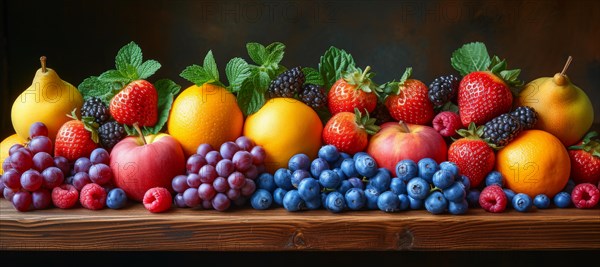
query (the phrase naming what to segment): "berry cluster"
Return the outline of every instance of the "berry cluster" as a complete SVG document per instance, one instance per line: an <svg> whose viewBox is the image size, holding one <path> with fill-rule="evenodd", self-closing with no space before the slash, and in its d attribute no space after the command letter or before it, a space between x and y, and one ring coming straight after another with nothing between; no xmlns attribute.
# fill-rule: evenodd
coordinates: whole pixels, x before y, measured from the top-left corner
<svg viewBox="0 0 600 267"><path fill-rule="evenodd" d="M97 123L98 131L100 142L104 148L110 151L118 142L127 136L124 127L120 124L112 119L109 108L103 101L96 97L92 97L85 101L81 110L82 117L90 117L94 118L94 122Z"/></svg>
<svg viewBox="0 0 600 267"><path fill-rule="evenodd" d="M201 144L197 149L197 153L189 157L187 161L187 175L178 175L172 179L172 187L177 193L174 199L176 207L189 207L193 208L200 207L222 211L228 210L232 202L239 206L245 204L247 199L255 192L256 187L255 180L264 170L265 151L261 146L257 146L247 137L243 136L238 138L234 142L230 141L222 144L219 150L215 150L208 144Z"/></svg>
<svg viewBox="0 0 600 267"><path fill-rule="evenodd" d="M327 104L327 96L323 87L318 85L305 83L305 76L300 67L295 67L280 74L271 82L267 91L267 97L270 98L281 97L292 98L296 98L314 109L324 108Z"/></svg>

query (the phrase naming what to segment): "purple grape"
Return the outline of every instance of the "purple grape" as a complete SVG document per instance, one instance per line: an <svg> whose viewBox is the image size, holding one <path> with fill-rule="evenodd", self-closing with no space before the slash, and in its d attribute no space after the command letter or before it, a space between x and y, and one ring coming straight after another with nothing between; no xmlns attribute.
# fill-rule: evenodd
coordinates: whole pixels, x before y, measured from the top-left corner
<svg viewBox="0 0 600 267"><path fill-rule="evenodd" d="M200 205L201 200L199 196L198 191L196 188L188 188L183 194L183 198L185 203L187 206L192 208L196 207Z"/></svg>
<svg viewBox="0 0 600 267"><path fill-rule="evenodd" d="M242 150L249 151L254 147L254 143L248 138L245 136L241 136L237 138L235 142L238 147Z"/></svg>
<svg viewBox="0 0 600 267"><path fill-rule="evenodd" d="M187 182L187 176L185 175L176 175L172 180L172 189L179 193L183 193L185 190L189 188L189 186Z"/></svg>
<svg viewBox="0 0 600 267"><path fill-rule="evenodd" d="M207 164L207 163L204 157L198 154L192 154L188 159L186 163L186 167L187 173L198 173L201 167L202 167Z"/></svg>
<svg viewBox="0 0 600 267"><path fill-rule="evenodd" d="M213 209L211 201L212 199L210 200L202 200L202 204L201 204L203 208L204 209L208 210Z"/></svg>
<svg viewBox="0 0 600 267"><path fill-rule="evenodd" d="M54 157L54 165L59 168L63 172L64 176L66 176L70 174L70 166L69 162L66 158L61 156L56 156L58 157Z"/></svg>
<svg viewBox="0 0 600 267"><path fill-rule="evenodd" d="M246 178L242 173L238 172L234 172L228 176L227 179L228 184L230 188L235 189L240 189L244 186L246 182Z"/></svg>
<svg viewBox="0 0 600 267"><path fill-rule="evenodd" d="M0 192L3 192L4 188L6 187L3 180L4 180L1 174L0 177ZM2 198L2 195L0 195L0 198Z"/></svg>
<svg viewBox="0 0 600 267"><path fill-rule="evenodd" d="M109 153L103 148L95 148L91 153L89 158L93 165L94 164L98 164L102 163L107 165L111 164L110 163Z"/></svg>
<svg viewBox="0 0 600 267"><path fill-rule="evenodd" d="M217 166L216 165L219 161L223 159L219 152L217 151L211 151L206 154L205 158L207 162L207 164L209 164L213 166Z"/></svg>
<svg viewBox="0 0 600 267"><path fill-rule="evenodd" d="M244 185L241 189L241 192L242 196L247 197L249 197L254 193L256 189L256 185L254 181L250 179L246 179L246 183Z"/></svg>
<svg viewBox="0 0 600 267"><path fill-rule="evenodd" d="M42 186L43 182L43 178L41 174L37 171L32 169L27 171L22 174L20 179L21 187L26 190L30 192L36 191L37 190Z"/></svg>
<svg viewBox="0 0 600 267"><path fill-rule="evenodd" d="M202 183L213 183L213 182L218 176L217 172L214 166L212 165L205 165L200 169L199 174L200 178Z"/></svg>
<svg viewBox="0 0 600 267"><path fill-rule="evenodd" d="M92 182L87 172L79 172L75 174L72 179L72 185L79 191L81 191L84 186Z"/></svg>
<svg viewBox="0 0 600 267"><path fill-rule="evenodd" d="M10 160L12 167L20 172L24 172L28 170L33 167L33 161L31 155L26 152L25 153L26 149L22 149L10 155Z"/></svg>
<svg viewBox="0 0 600 267"><path fill-rule="evenodd" d="M48 168L52 166L54 166L54 160L50 154L45 152L40 152L35 154L32 160L33 162L33 168L41 172Z"/></svg>
<svg viewBox="0 0 600 267"><path fill-rule="evenodd" d="M29 129L29 137L32 138L36 137L37 136L48 136L48 129L46 125L44 123L40 122L36 122L32 124Z"/></svg>
<svg viewBox="0 0 600 267"><path fill-rule="evenodd" d="M16 193L16 191L14 191L10 188L9 187L5 187L3 191L3 197L7 200L12 202L12 199L13 197Z"/></svg>
<svg viewBox="0 0 600 267"><path fill-rule="evenodd" d="M266 152L263 147L259 146L256 146L252 148L250 152L252 156L254 166L255 165L259 165L263 164L266 157Z"/></svg>
<svg viewBox="0 0 600 267"><path fill-rule="evenodd" d="M200 145L199 145L196 153L204 157L206 156L208 152L213 151L215 151L214 150L210 144L204 143Z"/></svg>
<svg viewBox="0 0 600 267"><path fill-rule="evenodd" d="M200 175L193 173L189 174L187 176L186 182L189 187L194 188L198 188L202 183L200 176Z"/></svg>
<svg viewBox="0 0 600 267"><path fill-rule="evenodd" d="M63 183L64 179L64 175L62 171L59 168L55 167L50 167L46 169L41 173L41 174L43 178L43 186L46 188L51 190L55 187L59 186Z"/></svg>
<svg viewBox="0 0 600 267"><path fill-rule="evenodd" d="M250 165L250 166L245 172L244 170L244 175L248 178L253 180L257 178L259 174L258 169L255 165Z"/></svg>
<svg viewBox="0 0 600 267"><path fill-rule="evenodd" d="M237 171L241 171L242 172L248 170L248 167L249 169L253 162L252 154L251 156L250 152L244 151L239 151L234 154L232 161Z"/></svg>
<svg viewBox="0 0 600 267"><path fill-rule="evenodd" d="M221 177L217 177L213 182L212 184L215 190L220 193L225 193L230 188L226 178Z"/></svg>
<svg viewBox="0 0 600 267"><path fill-rule="evenodd" d="M227 197L231 200L235 200L241 197L241 192L240 190L231 188L226 193Z"/></svg>
<svg viewBox="0 0 600 267"><path fill-rule="evenodd" d="M219 193L212 199L211 203L213 208L218 211L224 211L228 209L230 207L231 203L230 199L224 194L223 193Z"/></svg>
<svg viewBox="0 0 600 267"><path fill-rule="evenodd" d="M104 185L109 183L112 181L113 175L112 171L108 165L101 163L97 164L95 164L90 167L89 172L89 176L92 182L96 183L100 185Z"/></svg>
<svg viewBox="0 0 600 267"><path fill-rule="evenodd" d="M28 145L29 150L34 154L36 154L40 152L45 152L49 153L49 154L53 152L53 147L52 142L50 138L46 136L37 136L33 138L32 138Z"/></svg>
<svg viewBox="0 0 600 267"><path fill-rule="evenodd" d="M14 207L19 211L24 212L29 210L31 206L32 202L32 197L29 191L20 191L16 192L12 198L12 202Z"/></svg>
<svg viewBox="0 0 600 267"><path fill-rule="evenodd" d="M73 169L75 173L84 172L88 172L92 164L89 158L83 157L81 158L79 158L75 161Z"/></svg>
<svg viewBox="0 0 600 267"><path fill-rule="evenodd" d="M33 207L36 209L45 209L49 207L51 202L51 195L49 191L45 189L41 189L36 191L31 194L32 196Z"/></svg>
<svg viewBox="0 0 600 267"><path fill-rule="evenodd" d="M223 143L220 148L220 153L223 159L232 159L233 156L236 152L240 150L240 148L236 143L229 141L224 143Z"/></svg>
<svg viewBox="0 0 600 267"><path fill-rule="evenodd" d="M218 175L219 176L223 177L227 177L236 170L235 169L233 162L229 159L224 159L220 161L219 161L216 166L216 171Z"/></svg>
<svg viewBox="0 0 600 267"><path fill-rule="evenodd" d="M174 204L179 208L186 208L188 207L185 203L183 195L183 193L177 193L174 198Z"/></svg>
<svg viewBox="0 0 600 267"><path fill-rule="evenodd" d="M8 157L3 161L2 165L2 169L5 171L12 169L13 169L13 168L10 162L10 157Z"/></svg>
<svg viewBox="0 0 600 267"><path fill-rule="evenodd" d="M10 156L20 149L24 148L25 147L21 144L16 144L12 145L9 149L9 156Z"/></svg>
<svg viewBox="0 0 600 267"><path fill-rule="evenodd" d="M20 177L21 177L21 173L14 169L10 169L10 170L4 172L2 176L3 184L4 182L5 187L13 189L18 190L21 188Z"/></svg>
<svg viewBox="0 0 600 267"><path fill-rule="evenodd" d="M198 189L198 194L201 199L208 201L212 200L213 198L216 194L217 193L213 186L210 184L201 184Z"/></svg>

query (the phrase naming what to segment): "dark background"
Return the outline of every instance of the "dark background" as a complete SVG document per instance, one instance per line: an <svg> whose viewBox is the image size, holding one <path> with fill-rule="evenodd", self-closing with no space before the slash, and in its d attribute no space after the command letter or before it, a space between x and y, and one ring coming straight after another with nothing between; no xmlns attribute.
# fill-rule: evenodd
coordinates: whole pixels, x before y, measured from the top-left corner
<svg viewBox="0 0 600 267"><path fill-rule="evenodd" d="M86 77L114 68L114 58L119 48L131 41L138 43L143 50L145 59L156 59L164 66L150 79L171 78L185 87L191 85L177 75L187 66L200 63L208 50L212 49L223 76L225 63L234 56L248 57L244 45L249 42L271 43L279 40L288 46L282 65L289 67L297 65L316 67L320 56L331 45L343 48L352 54L360 67L371 65L377 74L375 80L380 83L399 78L406 67L413 66L414 76L428 84L437 76L456 72L451 68L449 59L452 52L466 42L483 41L490 52L508 60L509 66L522 68L521 78L526 81L560 72L568 55L575 57L567 75L589 95L595 106L595 123L600 122L600 1L540 1L471 1L465 0L443 1L171 1L106 0L102 1L46 1L0 0L0 60L0 138L13 133L9 114L14 99L30 85L42 54L48 57L48 66L56 70L63 79L77 85ZM545 260L561 259L568 263L593 254L560 252L532 253L441 253L440 262L467 263L474 259L482 265L489 261L499 265L530 262L547 254ZM379 254L351 253L341 254L311 253L320 262L330 254L339 261L329 259L325 262L372 264L384 259L400 265L403 261L431 263L439 257L424 253L383 253ZM215 259L255 258L253 262L268 262L283 265L290 256L299 265L304 258L295 254L283 253L268 256L246 253L238 255L200 254ZM138 255L106 254L95 255L83 254L88 260L106 262L108 255L113 255L113 260L145 258L146 254ZM2 252L6 257L15 259L36 258L13 253ZM354 261L352 255L357 258L373 260ZM305 261L304 267L313 265ZM185 259L190 259L190 254L185 254Z"/></svg>

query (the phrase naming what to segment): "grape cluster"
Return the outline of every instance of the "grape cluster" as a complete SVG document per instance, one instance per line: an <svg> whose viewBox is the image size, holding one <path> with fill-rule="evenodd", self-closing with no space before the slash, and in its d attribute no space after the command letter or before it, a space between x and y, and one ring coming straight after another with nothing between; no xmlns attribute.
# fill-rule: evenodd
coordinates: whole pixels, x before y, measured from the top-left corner
<svg viewBox="0 0 600 267"><path fill-rule="evenodd" d="M178 193L174 198L175 206L184 207L211 209L222 211L229 209L232 203L238 206L244 205L249 197L255 192L256 187L255 180L264 170L265 150L260 146L256 146L248 137L242 136L235 140L223 143L217 151L209 144L202 144L197 148L197 152L187 159L187 174L175 176L172 180L172 187Z"/></svg>

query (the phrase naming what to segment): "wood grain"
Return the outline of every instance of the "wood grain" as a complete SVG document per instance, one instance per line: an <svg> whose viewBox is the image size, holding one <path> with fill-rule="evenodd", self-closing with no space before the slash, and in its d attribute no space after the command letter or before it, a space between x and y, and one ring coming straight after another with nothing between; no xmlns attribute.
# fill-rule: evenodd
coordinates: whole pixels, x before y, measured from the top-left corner
<svg viewBox="0 0 600 267"><path fill-rule="evenodd" d="M138 204L133 204L122 210L89 211L81 208L69 210L53 209L23 213L18 212L3 198L0 202L0 250L155 250L212 251L283 251L306 250L344 251L351 250L376 250L380 251L399 250L561 250L600 249L600 210L559 209L539 210L527 213L519 213L513 210L500 214L491 214L479 209L473 209L465 216L432 215L424 211L412 211L389 214L378 211L345 212L341 214L333 214L325 210L290 213L280 208L264 211L245 208L224 212L184 209L174 209L164 214L151 214Z"/></svg>

